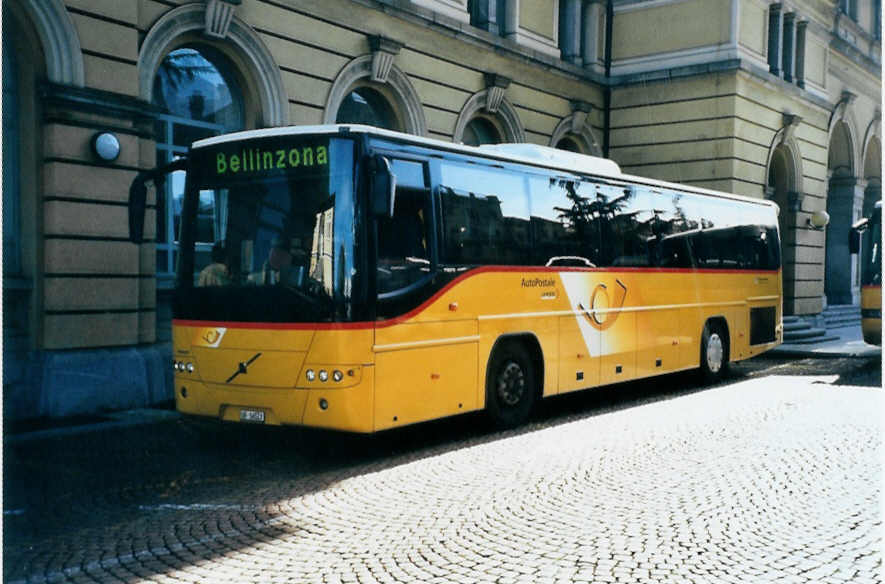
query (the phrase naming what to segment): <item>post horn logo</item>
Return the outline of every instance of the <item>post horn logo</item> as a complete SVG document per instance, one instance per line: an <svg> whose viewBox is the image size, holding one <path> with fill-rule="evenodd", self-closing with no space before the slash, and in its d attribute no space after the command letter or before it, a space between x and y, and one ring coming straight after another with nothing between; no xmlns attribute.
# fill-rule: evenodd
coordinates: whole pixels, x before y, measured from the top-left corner
<svg viewBox="0 0 885 584"><path fill-rule="evenodd" d="M624 303L627 291L626 287L620 280L616 280L618 287L616 291L615 301L613 305L609 302L608 290L605 284L599 283L592 293L589 310L580 303L578 305L578 309L582 311L584 316L595 329L603 331L609 328L615 323L619 316ZM597 311L597 304L604 306L613 312L604 311L601 315Z"/></svg>
<svg viewBox="0 0 885 584"><path fill-rule="evenodd" d="M221 333L216 329L211 329L204 332L202 338L207 344L212 345L216 343L220 339Z"/></svg>

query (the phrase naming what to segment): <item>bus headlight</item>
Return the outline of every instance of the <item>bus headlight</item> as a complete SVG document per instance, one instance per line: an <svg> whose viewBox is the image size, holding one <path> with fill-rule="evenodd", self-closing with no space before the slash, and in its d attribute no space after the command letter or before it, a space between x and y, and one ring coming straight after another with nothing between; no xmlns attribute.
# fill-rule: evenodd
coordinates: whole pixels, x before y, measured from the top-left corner
<svg viewBox="0 0 885 584"><path fill-rule="evenodd" d="M328 372L324 369L319 371L319 380L322 382L326 382L328 379Z"/></svg>
<svg viewBox="0 0 885 584"><path fill-rule="evenodd" d="M316 379L316 374L314 370L309 368L306 372L306 378L308 382L312 382Z"/></svg>
<svg viewBox="0 0 885 584"><path fill-rule="evenodd" d="M339 370L334 370L333 374L333 378L335 382L339 382L342 381L343 377L343 373Z"/></svg>
<svg viewBox="0 0 885 584"><path fill-rule="evenodd" d="M193 373L195 369L194 363L188 362L185 367L187 372L189 373Z"/></svg>

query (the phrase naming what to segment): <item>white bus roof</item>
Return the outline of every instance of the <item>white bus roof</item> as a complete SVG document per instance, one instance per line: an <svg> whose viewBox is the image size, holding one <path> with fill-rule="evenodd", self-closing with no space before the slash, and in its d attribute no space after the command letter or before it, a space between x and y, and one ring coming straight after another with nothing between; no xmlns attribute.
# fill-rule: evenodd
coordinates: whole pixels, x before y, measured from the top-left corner
<svg viewBox="0 0 885 584"><path fill-rule="evenodd" d="M351 133L361 133L403 141L423 146L513 162L519 162L567 171L588 174L655 187L672 189L778 207L772 201L642 177L623 174L617 163L612 160L557 149L551 147L525 143L490 144L477 147L460 144L358 124L331 124L278 127L250 130L216 136L194 142L192 148L199 148L236 141L279 136L314 134L338 134L345 130Z"/></svg>

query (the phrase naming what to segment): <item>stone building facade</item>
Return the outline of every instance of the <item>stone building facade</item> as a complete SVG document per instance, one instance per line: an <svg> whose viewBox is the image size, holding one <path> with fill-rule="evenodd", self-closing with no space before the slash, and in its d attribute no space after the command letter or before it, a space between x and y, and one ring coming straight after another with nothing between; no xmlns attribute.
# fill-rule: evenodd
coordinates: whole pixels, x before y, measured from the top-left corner
<svg viewBox="0 0 885 584"><path fill-rule="evenodd" d="M880 0L325 0L3 0L3 214L4 414L11 418L70 415L171 400L169 310L181 178L173 178L150 206L146 244L129 243L126 200L135 173L183 153L192 140L226 131L272 126L364 121L424 136L467 143L530 142L613 158L629 173L774 199L781 206L786 314L815 315L828 304L857 303L857 267L846 246L848 225L881 196ZM94 141L102 133L116 139L120 153L102 157ZM830 213L828 228L813 228L809 220L819 210Z"/></svg>

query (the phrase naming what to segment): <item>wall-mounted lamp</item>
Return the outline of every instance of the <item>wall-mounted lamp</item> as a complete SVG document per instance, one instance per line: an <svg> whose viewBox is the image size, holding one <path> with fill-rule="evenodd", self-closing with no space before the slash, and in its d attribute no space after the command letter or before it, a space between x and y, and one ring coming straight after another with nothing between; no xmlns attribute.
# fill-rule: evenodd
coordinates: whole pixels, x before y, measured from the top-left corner
<svg viewBox="0 0 885 584"><path fill-rule="evenodd" d="M91 147L94 154L102 161L109 162L116 160L120 153L120 144L118 138L111 132L103 131L105 132L97 132L93 137L91 141Z"/></svg>
<svg viewBox="0 0 885 584"><path fill-rule="evenodd" d="M808 226L814 229L821 230L828 225L830 219L829 214L825 211L815 211L807 220L806 222Z"/></svg>

